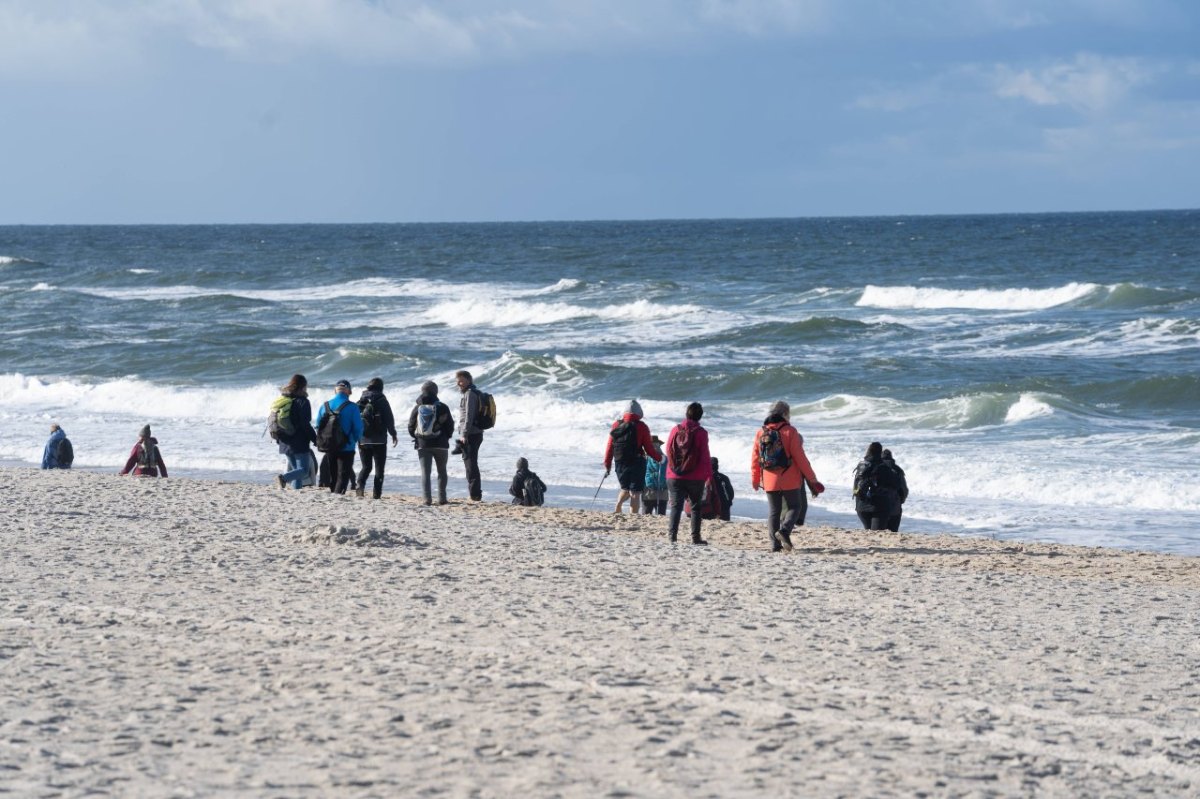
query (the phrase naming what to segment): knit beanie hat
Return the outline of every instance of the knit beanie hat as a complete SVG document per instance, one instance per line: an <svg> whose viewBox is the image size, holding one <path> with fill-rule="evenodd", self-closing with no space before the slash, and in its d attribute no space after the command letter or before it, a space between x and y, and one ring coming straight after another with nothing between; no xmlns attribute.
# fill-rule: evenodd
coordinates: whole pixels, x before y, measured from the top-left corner
<svg viewBox="0 0 1200 799"><path fill-rule="evenodd" d="M151 429L149 424L145 424L140 430L139 435L142 438L150 438L152 434L151 433Z"/></svg>
<svg viewBox="0 0 1200 799"><path fill-rule="evenodd" d="M521 457L516 460L516 466L517 470L522 471L528 469L528 463L527 458Z"/></svg>
<svg viewBox="0 0 1200 799"><path fill-rule="evenodd" d="M790 407L787 402L780 400L771 405L768 415L771 416L780 416L786 418L790 418Z"/></svg>
<svg viewBox="0 0 1200 799"><path fill-rule="evenodd" d="M643 417L643 412L642 408L636 399L631 399L627 404L624 412L627 414L633 414L639 417Z"/></svg>
<svg viewBox="0 0 1200 799"><path fill-rule="evenodd" d="M434 381L430 380L431 381L426 381L421 385L420 390L421 394L432 397L436 397L438 394L438 386Z"/></svg>

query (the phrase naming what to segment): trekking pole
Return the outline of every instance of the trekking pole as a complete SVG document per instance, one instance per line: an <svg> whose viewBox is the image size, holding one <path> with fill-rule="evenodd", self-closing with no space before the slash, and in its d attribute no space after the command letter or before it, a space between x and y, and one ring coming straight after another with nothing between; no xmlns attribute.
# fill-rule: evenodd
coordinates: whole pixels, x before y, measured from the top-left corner
<svg viewBox="0 0 1200 799"><path fill-rule="evenodd" d="M599 492L609 473L610 472L606 471L600 482L594 495L591 504L589 505L589 509L594 506L595 502L598 497Z"/></svg>

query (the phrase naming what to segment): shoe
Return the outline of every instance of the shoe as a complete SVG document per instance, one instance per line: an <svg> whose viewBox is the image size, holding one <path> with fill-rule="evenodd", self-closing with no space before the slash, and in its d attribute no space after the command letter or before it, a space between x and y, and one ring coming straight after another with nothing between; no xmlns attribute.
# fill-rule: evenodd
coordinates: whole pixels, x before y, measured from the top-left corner
<svg viewBox="0 0 1200 799"><path fill-rule="evenodd" d="M277 475L277 481L278 485L281 490L286 489L286 481L283 475Z"/></svg>
<svg viewBox="0 0 1200 799"><path fill-rule="evenodd" d="M669 537L669 542L672 543L677 543L677 534L670 534Z"/></svg>
<svg viewBox="0 0 1200 799"><path fill-rule="evenodd" d="M433 501L429 498L425 498L424 500L423 498L423 505L427 506L431 506ZM438 503L441 504L443 503Z"/></svg>
<svg viewBox="0 0 1200 799"><path fill-rule="evenodd" d="M781 531L775 533L775 537L780 544L784 552L793 552L793 545L790 539L790 535Z"/></svg>
<svg viewBox="0 0 1200 799"><path fill-rule="evenodd" d="M355 489L355 493L358 498L363 498L365 494L365 490L362 486Z"/></svg>
<svg viewBox="0 0 1200 799"><path fill-rule="evenodd" d="M445 497L440 497L437 504L440 505L448 505L449 503L447 498Z"/></svg>
<svg viewBox="0 0 1200 799"><path fill-rule="evenodd" d="M692 538L692 545L708 546L708 542L698 537Z"/></svg>

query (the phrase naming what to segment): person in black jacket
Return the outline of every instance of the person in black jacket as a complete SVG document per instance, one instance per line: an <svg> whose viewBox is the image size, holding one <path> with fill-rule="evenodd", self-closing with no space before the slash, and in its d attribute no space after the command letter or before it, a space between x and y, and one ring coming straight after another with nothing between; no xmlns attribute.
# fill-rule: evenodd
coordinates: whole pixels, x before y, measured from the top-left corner
<svg viewBox="0 0 1200 799"><path fill-rule="evenodd" d="M900 501L899 496L900 480L895 470L882 459L882 445L878 442L871 442L868 447L862 461L856 466L853 483L853 493L855 498L856 512L865 529L874 530L887 529L893 515L898 514Z"/></svg>
<svg viewBox="0 0 1200 799"><path fill-rule="evenodd" d="M514 497L511 504L526 506L536 506L543 503L538 499L544 500L544 494L546 490L546 486L535 473L529 469L528 459L521 457L516 461L516 471L510 485L509 494ZM533 485L533 494L527 489L528 485Z"/></svg>
<svg viewBox="0 0 1200 799"><path fill-rule="evenodd" d="M886 527L893 532L898 532L902 515L902 506L909 494L906 478L904 470L895 463L890 449L882 449L881 460L892 469L898 478L899 484L897 488L898 496L891 515Z"/></svg>
<svg viewBox="0 0 1200 799"><path fill-rule="evenodd" d="M363 436L359 443L359 454L362 467L357 478L356 494L360 498L364 496L367 477L371 475L374 465L373 499L381 499L387 451L386 438L390 436L393 448L398 443L393 412L383 390L384 383L379 376L371 379L357 402L364 426Z"/></svg>
<svg viewBox="0 0 1200 799"><path fill-rule="evenodd" d="M313 469L310 445L316 441L316 433L312 425L312 411L308 397L306 376L300 374L294 374L289 382L280 389L281 395L292 399L289 417L293 429L291 433L281 430L277 439L279 452L287 457L288 472L276 476L279 486L282 490L290 482L295 490L302 488L305 480Z"/></svg>
<svg viewBox="0 0 1200 799"><path fill-rule="evenodd" d="M729 478L718 471L719 463L718 458L711 458L713 474L712 479L715 487L720 497L720 520L730 521L731 506L734 498L734 489Z"/></svg>
<svg viewBox="0 0 1200 799"><path fill-rule="evenodd" d="M432 505L431 471L434 463L438 468L438 505L445 505L448 501L446 493L448 480L447 467L450 439L455 431L455 423L449 407L438 400L438 385L432 381L426 381L421 387L421 393L410 415L408 430L418 454L420 464L424 504Z"/></svg>

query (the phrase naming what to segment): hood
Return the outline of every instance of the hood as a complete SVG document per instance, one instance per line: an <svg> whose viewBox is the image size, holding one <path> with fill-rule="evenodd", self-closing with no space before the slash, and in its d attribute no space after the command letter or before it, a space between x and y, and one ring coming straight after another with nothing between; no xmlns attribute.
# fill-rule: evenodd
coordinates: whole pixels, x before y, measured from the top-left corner
<svg viewBox="0 0 1200 799"><path fill-rule="evenodd" d="M777 415L767 416L762 426L777 430L781 429L789 424L788 420L781 416Z"/></svg>
<svg viewBox="0 0 1200 799"><path fill-rule="evenodd" d="M628 412L622 415L621 422L635 422L641 419L641 416L642 415Z"/></svg>

